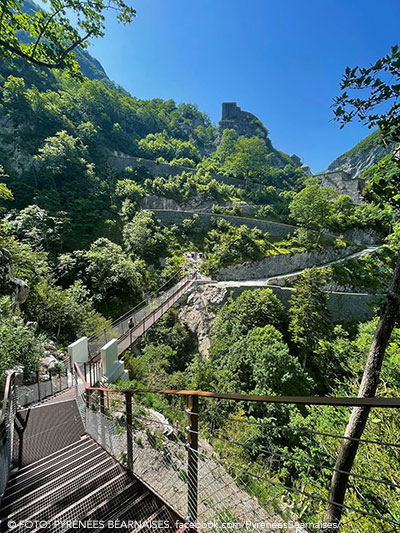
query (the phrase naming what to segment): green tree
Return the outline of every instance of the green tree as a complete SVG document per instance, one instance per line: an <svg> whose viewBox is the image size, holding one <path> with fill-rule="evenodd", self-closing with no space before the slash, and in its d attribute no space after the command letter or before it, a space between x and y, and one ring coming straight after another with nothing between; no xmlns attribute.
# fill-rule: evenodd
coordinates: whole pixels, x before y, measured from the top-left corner
<svg viewBox="0 0 400 533"><path fill-rule="evenodd" d="M132 221L125 226L123 230L123 236L124 244L128 252L133 256L144 260L147 262L154 264L158 263L161 256L167 252L167 238L164 231L152 212L148 211L141 211L135 215Z"/></svg>
<svg viewBox="0 0 400 533"><path fill-rule="evenodd" d="M268 234L263 232L257 228L250 229L244 225L237 227L233 226L223 219L217 219L216 228L211 230L208 234L205 240L205 250L207 253L207 260L202 267L209 273L214 273L220 268L229 264L242 262L248 260L257 260L263 258L267 250L271 248L268 238Z"/></svg>
<svg viewBox="0 0 400 533"><path fill-rule="evenodd" d="M14 198L13 194L7 186L7 185L3 183L0 181L0 216L3 212L7 211L6 207L2 207L1 204L5 204L6 202L14 200ZM9 178L9 176L5 173L4 169L0 164L0 180ZM2 223L0 220L0 228Z"/></svg>
<svg viewBox="0 0 400 533"><path fill-rule="evenodd" d="M332 211L332 201L337 194L332 188L322 188L313 183L308 185L293 197L295 198L289 203L290 215L295 221L309 233L314 230L317 231L316 239L318 243L323 229L328 227L331 219Z"/></svg>
<svg viewBox="0 0 400 533"><path fill-rule="evenodd" d="M56 216L51 216L46 210L42 209L36 205L30 205L18 213L10 222L10 227L15 236L22 242L30 244L33 248L38 250L42 249L48 252L57 253L62 249L64 240L69 228L69 221L63 212L60 213Z"/></svg>
<svg viewBox="0 0 400 533"><path fill-rule="evenodd" d="M20 117L27 110L28 104L26 97L25 90L25 82L23 78L17 77L10 75L7 79L4 84L2 93L3 95L3 101L5 105L7 110L13 118Z"/></svg>
<svg viewBox="0 0 400 533"><path fill-rule="evenodd" d="M157 345L149 344L144 348L143 352L140 356L134 357L132 355L127 358L127 366L133 379L135 380L136 384L143 385L153 388L165 386L168 378L168 371L170 367L170 360L176 356L175 352L170 346L161 344Z"/></svg>
<svg viewBox="0 0 400 533"><path fill-rule="evenodd" d="M236 148L237 134L234 129L224 129L222 133L221 139L216 151L214 152L213 157L215 159L223 165L227 159L235 153Z"/></svg>
<svg viewBox="0 0 400 533"><path fill-rule="evenodd" d="M256 289L254 290L246 290L235 299L231 296L226 303L220 308L213 326L213 336L216 342L221 341L229 343L236 340L245 335L252 329L256 327L263 327L268 324L273 326L282 332L285 331L287 323L285 310L282 304L274 294L271 289Z"/></svg>
<svg viewBox="0 0 400 533"><path fill-rule="evenodd" d="M290 300L290 305L289 314L290 318L289 331L291 332L293 340L298 346L303 358L303 367L306 367L307 356L315 354L319 345L320 340L328 336L332 328L332 324L330 314L327 307L327 301L328 297L327 293L323 292L323 288L331 277L331 270L314 268L304 270L294 284L294 290Z"/></svg>
<svg viewBox="0 0 400 533"><path fill-rule="evenodd" d="M192 358L192 353L195 347L195 339L187 324L179 321L178 310L173 308L160 319L157 322L154 326L147 331L144 340L145 345L151 344L156 346L161 345L168 346L174 351L169 358L169 368L170 372L183 371Z"/></svg>
<svg viewBox="0 0 400 533"><path fill-rule="evenodd" d="M38 369L40 358L44 356L43 350L40 348L32 330L24 325L22 318L13 314L13 305L9 298L7 297L0 299L0 385L3 383L5 372L10 369L19 365L23 366L27 373Z"/></svg>
<svg viewBox="0 0 400 533"><path fill-rule="evenodd" d="M390 53L368 67L347 67L341 83L342 94L335 99L335 117L341 123L341 127L355 119L362 121L369 127L379 126L383 143L400 142L400 51L398 46L394 46ZM399 254L386 300L370 346L358 395L362 397L374 397L379 383L381 370L386 350L397 319L400 306L400 254ZM329 500L336 503L328 505L327 520L336 523L340 523L349 476L346 472L351 472L357 452L360 439L366 426L370 408L354 408L350 416L336 462L330 486ZM400 208L400 197L399 178L400 168L398 156L394 154L393 159L398 168L398 172L391 172L385 176L384 168L374 176L372 187L376 192L382 203L388 202L396 208Z"/></svg>
<svg viewBox="0 0 400 533"><path fill-rule="evenodd" d="M31 292L28 299L24 305L24 312L37 322L39 330L48 334L62 342L71 342L84 335L89 336L107 325L107 321L98 313L94 309L93 303L87 290L80 281L75 282L72 286L65 290L58 286L52 278L49 276L41 279Z"/></svg>
<svg viewBox="0 0 400 533"><path fill-rule="evenodd" d="M224 166L226 173L236 176L245 178L247 180L250 178L261 179L266 172L267 168L268 149L263 140L258 137L253 137L249 138L240 136L237 141L235 148L235 152L227 157Z"/></svg>
<svg viewBox="0 0 400 533"><path fill-rule="evenodd" d="M73 137L64 130L56 133L56 135L45 139L45 144L39 149L38 153L35 157L39 167L39 171L54 178L56 185L60 185L65 181L93 170L86 160L88 156L87 147L81 143L79 139Z"/></svg>
<svg viewBox="0 0 400 533"><path fill-rule="evenodd" d="M74 75L80 74L79 68L73 52L77 47L86 48L89 44L89 40L104 35L106 13L110 11L116 13L117 21L125 24L130 23L135 15L135 10L120 0L113 0L109 1L97 0L92 1L86 0L50 0L48 12L38 8L31 2L26 7L21 0L4 0L0 6L0 53L3 58L9 56L22 58L37 65L49 68L64 69ZM76 21L76 25L72 24L67 16L68 11Z"/></svg>
<svg viewBox="0 0 400 533"><path fill-rule="evenodd" d="M100 238L93 243L87 251L78 250L70 254L63 254L59 259L58 271L64 284L68 286L77 278L81 280L87 288L97 308L103 313L112 318L121 315L122 311L129 309L141 300L145 276L145 263L139 260L133 261L123 250L120 246L105 238Z"/></svg>
<svg viewBox="0 0 400 533"><path fill-rule="evenodd" d="M142 187L134 182L133 180L127 179L122 180L118 180L115 189L115 194L120 210L122 218L127 222L133 218L145 193Z"/></svg>
<svg viewBox="0 0 400 533"><path fill-rule="evenodd" d="M216 363L221 370L224 383L220 383L220 387L224 387L228 391L232 390L247 393L275 395L292 395L303 393L307 390L307 378L297 358L290 355L288 345L284 342L282 334L271 325L267 325L263 327L254 328L244 337L231 345L229 351L220 359Z"/></svg>

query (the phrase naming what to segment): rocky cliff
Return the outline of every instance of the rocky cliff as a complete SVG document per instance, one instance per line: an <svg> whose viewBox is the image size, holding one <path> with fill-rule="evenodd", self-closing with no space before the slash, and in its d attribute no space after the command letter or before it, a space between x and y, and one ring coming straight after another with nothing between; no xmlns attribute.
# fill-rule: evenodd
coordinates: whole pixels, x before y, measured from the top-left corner
<svg viewBox="0 0 400 533"><path fill-rule="evenodd" d="M334 160L329 166L327 170L331 172L339 170L342 170L348 173L352 178L359 177L363 171L379 161L385 156L393 150L393 146L385 147L382 143L380 134L378 130L376 130L360 142L350 150L346 152Z"/></svg>
<svg viewBox="0 0 400 533"><path fill-rule="evenodd" d="M228 292L225 288L212 285L197 286L194 291L190 292L185 303L181 308L179 314L180 321L186 323L191 331L196 335L197 339L199 352L203 355L207 355L211 344L211 340L212 326L214 322L218 308L224 302Z"/></svg>

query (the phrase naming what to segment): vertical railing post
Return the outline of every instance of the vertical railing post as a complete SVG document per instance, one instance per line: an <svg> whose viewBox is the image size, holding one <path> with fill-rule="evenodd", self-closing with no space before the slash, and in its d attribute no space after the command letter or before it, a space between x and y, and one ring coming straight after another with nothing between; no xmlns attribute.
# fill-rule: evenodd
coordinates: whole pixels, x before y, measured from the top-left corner
<svg viewBox="0 0 400 533"><path fill-rule="evenodd" d="M59 389L61 392L62 388L62 384L61 373L61 369L58 370L59 384Z"/></svg>
<svg viewBox="0 0 400 533"><path fill-rule="evenodd" d="M125 392L126 414L126 418L127 440L127 468L131 473L133 469L133 453L132 430L132 393L128 391Z"/></svg>
<svg viewBox="0 0 400 533"><path fill-rule="evenodd" d="M41 399L40 382L40 375L39 371L36 371L36 377L38 389L38 400L40 403Z"/></svg>
<svg viewBox="0 0 400 533"><path fill-rule="evenodd" d="M188 398L187 408L188 420L188 461L188 520L191 527L195 528L198 516L198 414L199 410L198 403L198 396L190 395Z"/></svg>
<svg viewBox="0 0 400 533"><path fill-rule="evenodd" d="M84 376L86 383L87 381L87 363L85 362L83 366L84 366Z"/></svg>
<svg viewBox="0 0 400 533"><path fill-rule="evenodd" d="M105 414L105 410L104 395L104 391L102 390L100 390L100 410L102 414Z"/></svg>
<svg viewBox="0 0 400 533"><path fill-rule="evenodd" d="M55 394L54 393L53 387L52 374L52 369L49 369L50 386L51 390L51 395Z"/></svg>

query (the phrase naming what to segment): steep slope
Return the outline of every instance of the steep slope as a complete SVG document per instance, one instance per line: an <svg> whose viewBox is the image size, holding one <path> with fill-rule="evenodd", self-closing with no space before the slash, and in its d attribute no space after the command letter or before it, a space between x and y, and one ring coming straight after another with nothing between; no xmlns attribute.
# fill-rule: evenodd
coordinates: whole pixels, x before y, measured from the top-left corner
<svg viewBox="0 0 400 533"><path fill-rule="evenodd" d="M94 58L85 50L80 47L76 49L75 54L77 60L81 68L81 71L84 76L92 80L97 79L101 80L105 79L109 79L107 75L99 61ZM30 15L39 9L39 6L30 0L25 0L23 6L23 11ZM25 39L30 39L27 35Z"/></svg>
<svg viewBox="0 0 400 533"><path fill-rule="evenodd" d="M330 171L343 170L347 172L354 178L360 176L364 170L370 167L379 161L393 149L393 145L387 148L382 144L379 130L375 130L372 134L369 135L357 144L351 149L338 157L329 165L327 170Z"/></svg>

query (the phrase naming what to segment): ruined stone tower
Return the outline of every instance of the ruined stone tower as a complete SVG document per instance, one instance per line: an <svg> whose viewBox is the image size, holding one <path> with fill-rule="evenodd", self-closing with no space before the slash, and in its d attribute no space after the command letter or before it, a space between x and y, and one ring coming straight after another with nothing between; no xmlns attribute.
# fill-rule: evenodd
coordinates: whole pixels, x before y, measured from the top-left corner
<svg viewBox="0 0 400 533"><path fill-rule="evenodd" d="M234 102L222 102L222 115L219 124L219 128L218 143L222 135L222 131L225 129L233 129L240 135L251 137L252 136L257 136L264 140L266 144L270 145L270 142L268 138L268 131L257 117L251 113L244 111Z"/></svg>

